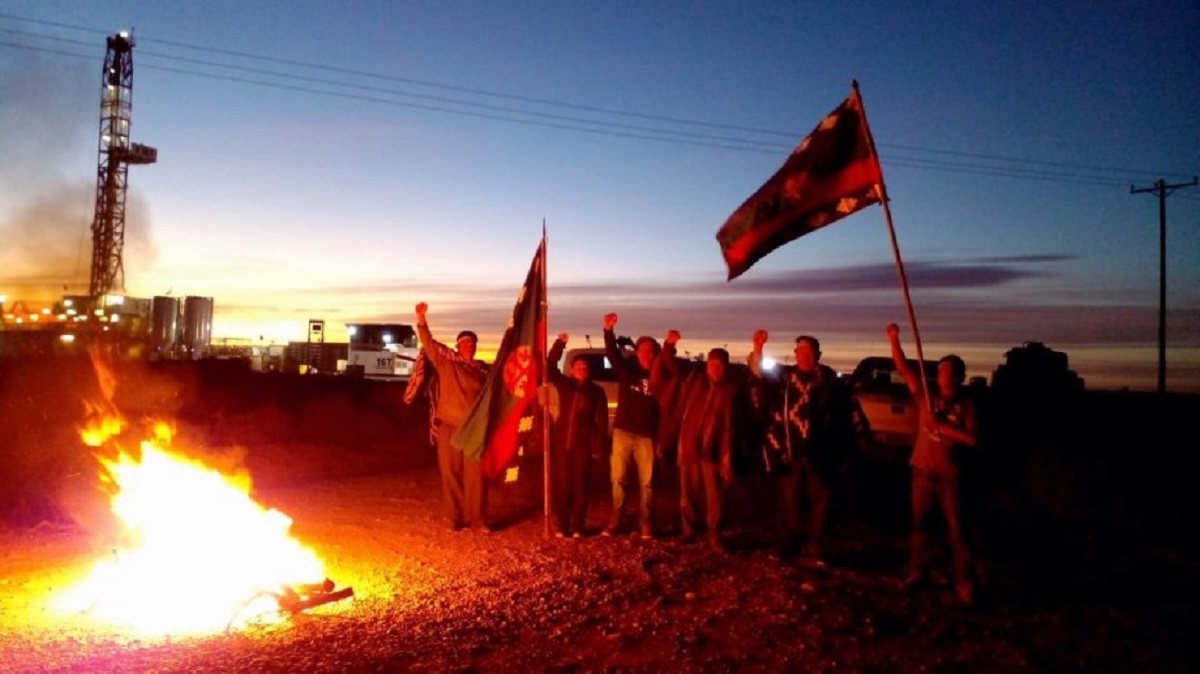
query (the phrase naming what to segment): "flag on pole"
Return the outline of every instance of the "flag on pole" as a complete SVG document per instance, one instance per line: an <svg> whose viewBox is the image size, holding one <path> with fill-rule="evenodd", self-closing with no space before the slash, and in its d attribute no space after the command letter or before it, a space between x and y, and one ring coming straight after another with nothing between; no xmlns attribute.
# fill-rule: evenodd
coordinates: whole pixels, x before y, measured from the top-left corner
<svg viewBox="0 0 1200 674"><path fill-rule="evenodd" d="M495 360L479 397L463 424L455 433L452 443L462 448L467 457L481 461L484 476L493 480L505 475L508 482L516 479L516 461L533 428L536 408L536 396L543 379L546 344L546 323L543 310L546 291L545 264L546 239L544 234L511 314Z"/></svg>
<svg viewBox="0 0 1200 674"><path fill-rule="evenodd" d="M716 235L728 268L728 280L737 278L759 260L780 246L880 201L880 191L876 186L882 183L882 175L855 81L850 96L820 122L817 126L795 149L779 170L769 179L728 218Z"/></svg>

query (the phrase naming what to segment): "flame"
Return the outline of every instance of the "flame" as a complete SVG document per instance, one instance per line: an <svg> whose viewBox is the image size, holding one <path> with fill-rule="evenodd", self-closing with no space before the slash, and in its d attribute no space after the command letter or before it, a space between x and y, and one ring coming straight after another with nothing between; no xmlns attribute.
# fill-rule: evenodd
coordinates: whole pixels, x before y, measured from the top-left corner
<svg viewBox="0 0 1200 674"><path fill-rule="evenodd" d="M163 423L154 424L151 438L141 442L136 454L118 444L124 421L105 414L81 433L103 468L101 478L120 526L119 545L97 562L86 579L62 594L56 603L60 609L88 612L93 618L153 635L206 633L283 619L277 599L290 585L319 582L325 578L323 565L316 555L288 535L292 520L281 512L261 506L250 497L249 475L229 476L172 450L172 427Z"/></svg>

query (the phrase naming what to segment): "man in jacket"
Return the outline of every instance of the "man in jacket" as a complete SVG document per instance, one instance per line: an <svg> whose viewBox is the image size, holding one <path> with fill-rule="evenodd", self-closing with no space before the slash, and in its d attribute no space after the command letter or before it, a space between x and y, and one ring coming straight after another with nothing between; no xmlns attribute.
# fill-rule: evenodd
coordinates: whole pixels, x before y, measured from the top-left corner
<svg viewBox="0 0 1200 674"><path fill-rule="evenodd" d="M796 338L794 347L795 365L781 367L775 372L764 372L762 365L763 348L768 338L768 331L759 329L752 336L753 350L749 359L750 369L756 380L764 427L763 450L776 487L777 514L781 538L780 556L791 558L800 550L802 494L806 497L808 513L807 542L803 549L805 556L818 565L826 564L830 538L829 526L831 502L837 480L841 477L851 452L861 437L865 438L868 426L847 385L832 369L820 362L820 344L816 337L804 334Z"/></svg>
<svg viewBox="0 0 1200 674"><path fill-rule="evenodd" d="M612 519L602 534L615 535L620 531L626 500L625 486L631 462L636 464L640 500L639 507L640 534L644 540L653 537L652 516L653 491L652 482L659 427L659 402L650 389L650 370L660 349L656 340L647 336L639 337L635 345L636 359L627 359L617 345L614 332L618 317L614 312L604 316L603 331L607 356L619 379L618 397L612 442L611 475L613 506Z"/></svg>
<svg viewBox="0 0 1200 674"><path fill-rule="evenodd" d="M470 525L485 533L492 531L486 517L486 484L483 478L480 461L466 458L460 448L454 446L451 440L457 428L465 421L482 389L487 377L487 367L474 359L478 338L473 332L465 330L458 334L454 350L434 339L427 323L428 304L422 302L416 305L417 328L423 355L436 371L438 385L436 390L437 400L431 402L434 412L433 424L436 428L439 468L447 511L452 531Z"/></svg>
<svg viewBox="0 0 1200 674"><path fill-rule="evenodd" d="M655 364L654 383L658 389L673 381L680 383L680 391L676 407L663 413L678 424L677 458L680 470L680 501L683 539L690 542L701 527L699 513L703 509L709 542L716 549L725 550L720 528L724 494L733 479L734 454L744 427L745 400L740 384L728 376L729 354L725 349L716 348L709 351L704 366L676 357L676 346L681 336L677 330L670 330Z"/></svg>
<svg viewBox="0 0 1200 674"><path fill-rule="evenodd" d="M559 363L570 336L563 332L552 345L547 358L547 373L558 394L558 414L552 426L551 462L555 511L558 527L555 536L580 538L584 532L587 506L588 467L591 457L604 457L608 438L608 424L607 397L603 389L591 379L590 367L586 358L579 354L571 360L569 377L560 371Z"/></svg>

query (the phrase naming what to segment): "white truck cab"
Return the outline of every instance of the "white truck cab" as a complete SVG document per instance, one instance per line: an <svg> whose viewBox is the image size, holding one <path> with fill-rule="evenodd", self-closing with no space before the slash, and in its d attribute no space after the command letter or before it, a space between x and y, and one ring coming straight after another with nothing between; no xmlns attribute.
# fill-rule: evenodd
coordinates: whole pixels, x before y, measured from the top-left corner
<svg viewBox="0 0 1200 674"><path fill-rule="evenodd" d="M349 342L344 372L349 375L388 380L406 380L411 376L419 351L418 336L412 325L393 323L347 323Z"/></svg>

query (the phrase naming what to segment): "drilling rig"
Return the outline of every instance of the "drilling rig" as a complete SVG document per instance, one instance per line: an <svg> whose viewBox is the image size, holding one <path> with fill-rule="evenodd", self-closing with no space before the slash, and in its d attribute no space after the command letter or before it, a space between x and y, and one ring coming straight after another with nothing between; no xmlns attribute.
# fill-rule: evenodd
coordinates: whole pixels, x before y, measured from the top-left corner
<svg viewBox="0 0 1200 674"><path fill-rule="evenodd" d="M107 38L107 51L102 74L97 182L94 220L92 226L93 245L90 282L88 296L92 309L103 307L105 295L124 291L123 257L128 166L132 164L151 164L157 161L157 149L130 141L133 77L132 51L135 43L130 32L122 31Z"/></svg>
<svg viewBox="0 0 1200 674"><path fill-rule="evenodd" d="M6 298L0 297L0 355L49 355L76 351L81 344L103 342L131 355L143 350L148 339L152 299L124 297L123 251L125 240L128 165L156 163L157 149L130 141L134 39L129 32L121 31L107 38L107 50L102 73L98 163L94 220L92 226L92 258L90 283L87 296L65 296L56 306L30 311L19 301L6 308ZM203 317L212 304L209 299L200 312ZM172 312L164 311L168 323Z"/></svg>

